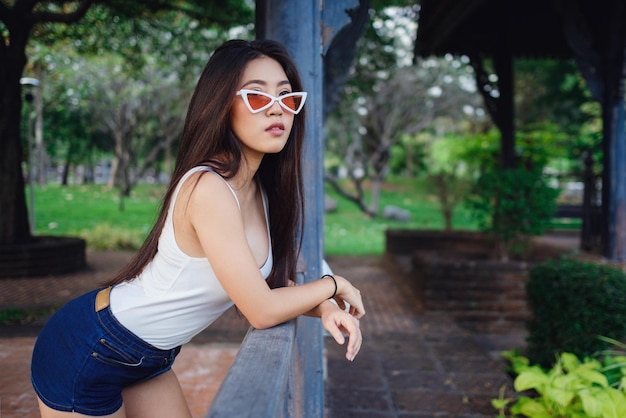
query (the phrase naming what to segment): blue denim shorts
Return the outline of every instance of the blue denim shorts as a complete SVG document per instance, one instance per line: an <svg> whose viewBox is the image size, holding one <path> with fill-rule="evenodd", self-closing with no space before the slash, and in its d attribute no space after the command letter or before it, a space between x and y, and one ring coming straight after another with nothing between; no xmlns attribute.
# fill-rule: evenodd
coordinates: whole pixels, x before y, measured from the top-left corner
<svg viewBox="0 0 626 418"><path fill-rule="evenodd" d="M180 351L180 347L169 350L161 350L150 345L131 332L118 322L108 306L96 313L95 302L97 289L71 301L52 316L41 332L35 344L31 365L31 380L36 393L43 403L53 409L61 411L72 411L87 415L96 416L112 414L122 406L122 389L130 385L153 378L171 369L173 361Z"/></svg>

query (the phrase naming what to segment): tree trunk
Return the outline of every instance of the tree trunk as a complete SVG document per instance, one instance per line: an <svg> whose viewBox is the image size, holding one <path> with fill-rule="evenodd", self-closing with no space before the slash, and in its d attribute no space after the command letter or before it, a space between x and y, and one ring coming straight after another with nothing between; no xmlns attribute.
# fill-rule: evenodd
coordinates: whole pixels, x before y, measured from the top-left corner
<svg viewBox="0 0 626 418"><path fill-rule="evenodd" d="M119 171L119 159L117 155L116 154L113 158L111 165L111 168L109 173L109 177L107 183L107 187L108 189L112 189L116 186L118 173Z"/></svg>
<svg viewBox="0 0 626 418"><path fill-rule="evenodd" d="M375 216L378 214L379 210L381 189L383 180L381 176L376 175L372 178L371 195L369 213Z"/></svg>
<svg viewBox="0 0 626 418"><path fill-rule="evenodd" d="M35 126L35 144L36 171L36 182L41 186L45 186L46 182L46 155L43 134L43 86L41 85L35 89L34 100L34 104L36 113ZM37 79L41 81L43 77L41 71L36 71Z"/></svg>
<svg viewBox="0 0 626 418"><path fill-rule="evenodd" d="M356 204L362 212L371 217L376 217L376 213L372 213L366 203L363 191L362 183L360 179L353 177L351 177L354 187L356 191L353 193L348 192L345 188L342 187L337 178L327 173L325 176L325 181L329 183L338 194Z"/></svg>
<svg viewBox="0 0 626 418"><path fill-rule="evenodd" d="M0 86L0 245L19 244L29 242L32 238L30 231L26 201L22 168L23 153L20 140L21 111L22 103L20 79L24 67L26 63L25 48L28 29L23 27L22 30L14 30L11 34L11 44L0 46Z"/></svg>
<svg viewBox="0 0 626 418"><path fill-rule="evenodd" d="M437 186L442 212L444 219L445 231L452 231L452 217L454 205L453 203L453 199L450 195L449 189L448 178L443 172L435 177L435 181Z"/></svg>
<svg viewBox="0 0 626 418"><path fill-rule="evenodd" d="M68 150L64 163L61 185L63 186L67 186L68 185L69 173L71 167L70 160L70 154Z"/></svg>

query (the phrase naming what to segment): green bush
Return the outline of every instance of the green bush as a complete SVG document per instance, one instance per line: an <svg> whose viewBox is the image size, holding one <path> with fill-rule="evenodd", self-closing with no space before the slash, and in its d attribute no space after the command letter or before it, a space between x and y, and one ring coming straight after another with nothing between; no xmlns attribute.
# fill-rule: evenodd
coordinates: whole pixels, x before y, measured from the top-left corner
<svg viewBox="0 0 626 418"><path fill-rule="evenodd" d="M597 338L599 335L621 341L626 335L626 274L612 266L574 260L554 260L537 265L531 269L526 287L527 300L533 316L529 323L528 356L533 362L547 367L554 362L556 353L569 352L581 358L589 356L607 347L607 342Z"/></svg>
<svg viewBox="0 0 626 418"><path fill-rule="evenodd" d="M551 221L556 209L556 200L560 191L549 186L547 179L539 170L493 168L481 174L473 187L473 192L467 199L468 206L479 226L482 231L491 236L495 243L499 259L506 260L511 256L524 258L530 250L530 237L540 235L551 225Z"/></svg>
<svg viewBox="0 0 626 418"><path fill-rule="evenodd" d="M0 309L0 325L22 325L34 322L50 316L58 307L54 306L53 307L30 309L24 309L12 308Z"/></svg>
<svg viewBox="0 0 626 418"><path fill-rule="evenodd" d="M531 365L527 358L520 355L513 350L503 354L511 363L515 374L514 387L517 392L524 393L515 400L505 399L502 391L500 398L492 400L492 404L499 412L498 418L506 417L506 409L514 417L521 416L535 418L565 417L570 418L580 417L617 418L623 417L626 410L626 394L624 385L626 378L626 358L623 354L610 352L604 353L596 358L586 358L582 361L574 354L565 352L558 356L555 363L548 371L536 365Z"/></svg>

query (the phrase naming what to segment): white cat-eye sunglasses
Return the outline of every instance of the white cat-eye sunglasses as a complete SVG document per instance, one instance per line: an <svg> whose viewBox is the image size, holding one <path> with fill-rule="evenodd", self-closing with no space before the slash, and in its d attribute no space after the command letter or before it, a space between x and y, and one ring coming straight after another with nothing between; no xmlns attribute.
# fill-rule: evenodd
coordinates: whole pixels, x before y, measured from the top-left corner
<svg viewBox="0 0 626 418"><path fill-rule="evenodd" d="M254 90L241 89L236 94L242 98L246 106L251 113L258 113L271 107L277 101L281 107L294 114L298 114L304 106L308 92L295 92L282 95L277 97L266 93Z"/></svg>

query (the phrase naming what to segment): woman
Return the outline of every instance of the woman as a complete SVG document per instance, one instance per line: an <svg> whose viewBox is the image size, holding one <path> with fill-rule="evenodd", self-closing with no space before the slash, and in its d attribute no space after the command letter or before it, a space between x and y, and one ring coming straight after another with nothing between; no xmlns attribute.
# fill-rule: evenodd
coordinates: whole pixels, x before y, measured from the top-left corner
<svg viewBox="0 0 626 418"><path fill-rule="evenodd" d="M176 164L158 220L136 257L102 289L97 289L68 303L50 319L39 337L33 353L32 380L43 417L92 416L168 418L191 416L171 365L182 346L234 304L255 328L268 328L304 314L321 317L323 326L341 345L348 334L346 357L351 362L359 351L362 339L357 320L365 314L360 292L343 277L330 275L303 285L293 286L301 236L303 205L300 155L303 141L305 120L303 107L306 97L295 64L281 45L272 41L229 41L216 50L203 71L190 102Z"/></svg>

